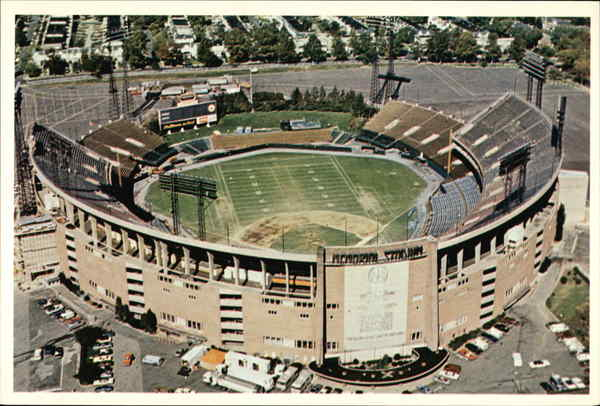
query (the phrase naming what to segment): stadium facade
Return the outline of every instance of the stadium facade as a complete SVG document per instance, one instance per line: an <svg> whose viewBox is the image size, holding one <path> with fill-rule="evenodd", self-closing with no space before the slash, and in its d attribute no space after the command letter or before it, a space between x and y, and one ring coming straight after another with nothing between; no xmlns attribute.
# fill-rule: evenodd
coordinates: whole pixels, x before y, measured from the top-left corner
<svg viewBox="0 0 600 406"><path fill-rule="evenodd" d="M57 222L57 250L63 273L93 298L114 307L118 298L139 315L150 309L157 315L160 333L174 337L203 336L212 344L256 354L319 362L329 357L369 359L382 354L408 354L416 347L443 348L454 338L479 327L507 309L535 288L537 273L552 247L558 204L558 175L563 158L556 139L556 127L540 109L512 94L506 94L465 124L430 109L402 102L389 102L367 125L365 135L375 146L384 141L387 154L414 151L440 171L452 166L451 174L429 198L425 222L414 239L382 245L351 247L324 247L311 255L211 243L175 234L133 203L134 181L156 141L147 142L149 134L122 120L101 130L108 134L115 126L137 150L128 164L115 159L113 147L108 153L94 147L92 133L87 143L74 143L53 130L37 125L29 129L35 173L43 186L42 192L58 196L61 220Z"/></svg>

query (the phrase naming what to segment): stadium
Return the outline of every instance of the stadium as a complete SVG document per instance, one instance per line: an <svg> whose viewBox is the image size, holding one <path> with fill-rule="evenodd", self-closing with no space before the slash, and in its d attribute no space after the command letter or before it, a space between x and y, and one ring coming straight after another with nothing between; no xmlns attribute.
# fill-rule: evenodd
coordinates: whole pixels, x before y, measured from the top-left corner
<svg viewBox="0 0 600 406"><path fill-rule="evenodd" d="M214 136L167 149L160 136L123 117L80 136L78 143L51 127L35 123L24 129L41 202L48 195L57 196L60 271L94 299L114 307L118 299L139 315L151 309L158 317L159 333L172 338L203 337L214 346L313 363L315 371L333 361L367 360L394 354L434 357L432 371L448 358L445 349L454 338L480 327L508 309L533 288L537 273L552 247L558 206L558 174L563 160L561 143L565 98L561 103L557 122L548 117L527 93L527 99L508 91L466 121L414 102L387 100L357 135L326 129L256 135Z"/></svg>

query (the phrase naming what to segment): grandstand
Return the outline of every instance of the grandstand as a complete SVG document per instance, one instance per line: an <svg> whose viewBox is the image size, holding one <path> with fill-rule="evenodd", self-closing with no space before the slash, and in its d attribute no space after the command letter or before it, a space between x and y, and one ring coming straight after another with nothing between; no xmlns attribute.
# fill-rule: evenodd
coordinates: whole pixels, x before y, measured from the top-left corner
<svg viewBox="0 0 600 406"><path fill-rule="evenodd" d="M447 155L451 132L456 131L462 127L462 123L434 110L400 101L391 101L365 125L363 130L357 140L372 144L383 149L396 148L422 152L425 157L435 163L438 167L447 169ZM456 167L452 174L456 177L464 175L467 171L465 167Z"/></svg>
<svg viewBox="0 0 600 406"><path fill-rule="evenodd" d="M212 135L211 139L214 149L227 149L242 148L269 143L274 143L283 144L288 143L292 144L303 143L312 143L319 142L326 143L330 141L332 128L323 128L312 130L299 130L291 132L284 131L251 135Z"/></svg>
<svg viewBox="0 0 600 406"><path fill-rule="evenodd" d="M154 158L153 152L163 144L162 138L152 132L129 121L122 119L101 127L97 130L90 133L81 140L81 144L108 160L113 161L113 165L121 167L121 175L128 177L134 170L137 164L141 162L149 162L148 157Z"/></svg>

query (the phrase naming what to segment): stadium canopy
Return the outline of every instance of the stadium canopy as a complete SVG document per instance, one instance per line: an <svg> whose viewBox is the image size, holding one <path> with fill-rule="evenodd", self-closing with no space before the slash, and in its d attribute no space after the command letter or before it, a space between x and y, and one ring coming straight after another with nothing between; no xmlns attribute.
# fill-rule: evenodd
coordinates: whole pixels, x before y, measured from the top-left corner
<svg viewBox="0 0 600 406"><path fill-rule="evenodd" d="M148 164L148 157L156 155L155 150L159 150L164 147L162 138L153 132L134 123L125 119L121 119L103 126L87 135L81 140L81 144L87 147L101 156L112 162L116 166L121 168L121 174L128 177L133 171L138 163Z"/></svg>

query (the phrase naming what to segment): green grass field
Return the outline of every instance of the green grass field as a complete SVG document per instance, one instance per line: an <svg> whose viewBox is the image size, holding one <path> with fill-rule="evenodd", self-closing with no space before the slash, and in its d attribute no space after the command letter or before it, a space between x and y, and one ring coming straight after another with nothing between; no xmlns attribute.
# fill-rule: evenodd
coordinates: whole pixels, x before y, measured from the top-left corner
<svg viewBox="0 0 600 406"><path fill-rule="evenodd" d="M263 112L232 114L224 116L217 125L209 127L204 126L196 130L192 130L181 133L167 134L165 139L168 144L173 144L191 139L210 136L216 129L222 133L233 132L239 126L250 126L254 128L274 128L279 131L279 124L281 120L301 119L304 118L310 121L320 121L323 127L337 126L343 129L348 129L352 117L351 113L328 112L308 111L276 111L272 112Z"/></svg>
<svg viewBox="0 0 600 406"><path fill-rule="evenodd" d="M225 162L184 172L189 175L216 179L219 198L211 204L206 213L208 240L225 242L227 233L231 238L274 248L281 248L281 234L285 233L285 251L313 252L316 245L344 245L344 229L347 233L348 245L353 245L362 239L373 235L377 229L377 220L383 226L411 208L425 185L424 181L409 169L397 163L382 159L314 154L290 153L267 153ZM168 216L170 212L170 198L168 193L159 190L158 183L153 183L146 197L153 209ZM196 217L196 203L192 198L180 195L180 217L184 225L195 231Z"/></svg>
<svg viewBox="0 0 600 406"><path fill-rule="evenodd" d="M569 325L574 334L586 345L589 343L589 313L590 293L589 284L573 271L567 271L564 275L566 279L565 283L559 282L551 296L548 299L546 305L560 320Z"/></svg>

